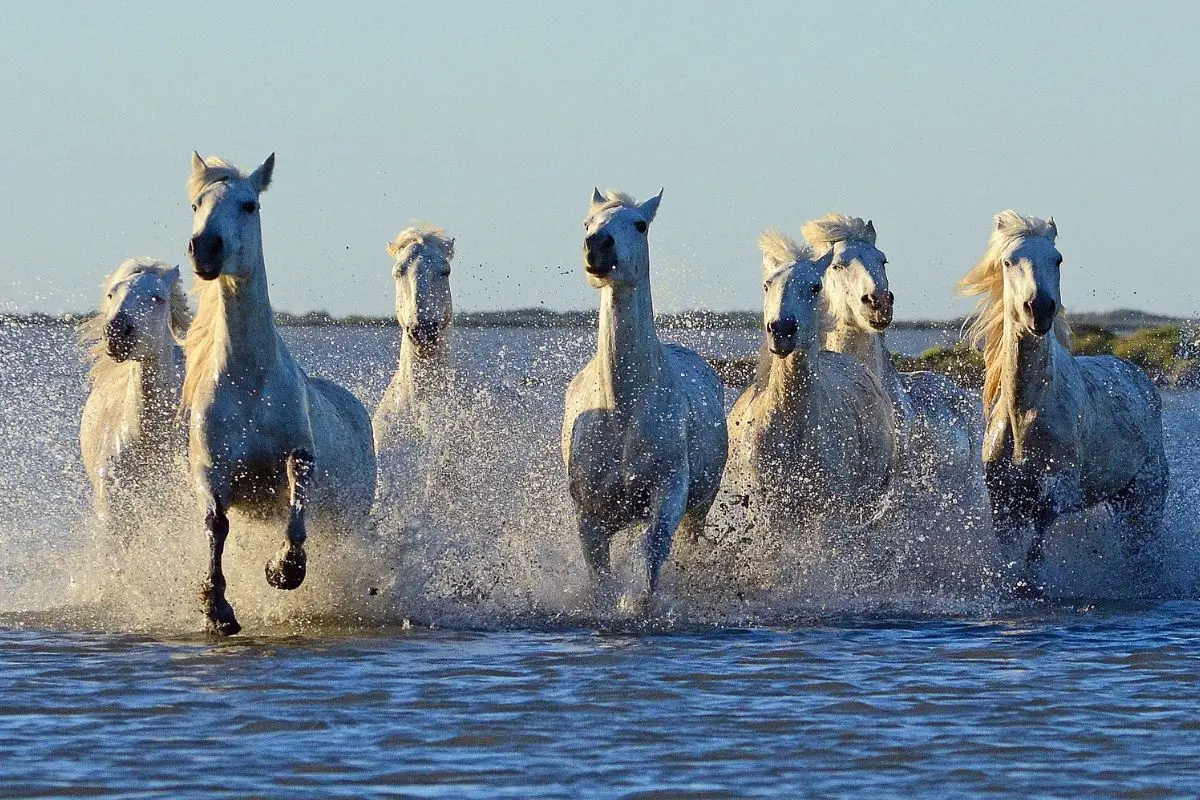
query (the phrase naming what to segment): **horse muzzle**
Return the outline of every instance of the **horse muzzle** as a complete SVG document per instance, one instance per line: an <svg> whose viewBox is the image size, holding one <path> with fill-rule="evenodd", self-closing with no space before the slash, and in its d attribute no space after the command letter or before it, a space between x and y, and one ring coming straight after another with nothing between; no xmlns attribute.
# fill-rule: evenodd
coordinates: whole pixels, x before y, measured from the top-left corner
<svg viewBox="0 0 1200 800"><path fill-rule="evenodd" d="M1032 320L1030 328L1033 333L1038 336L1044 336L1052 330L1057 309L1057 304L1055 300L1049 297L1040 295L1025 303L1025 309Z"/></svg>
<svg viewBox="0 0 1200 800"><path fill-rule="evenodd" d="M219 276L225 248L223 240L220 236L201 232L190 239L187 248L187 253L193 265L195 275L202 280L213 280Z"/></svg>
<svg viewBox="0 0 1200 800"><path fill-rule="evenodd" d="M606 277L617 267L617 260L614 237L605 232L597 232L585 238L583 253L584 257L585 271L590 275L601 278Z"/></svg>
<svg viewBox="0 0 1200 800"><path fill-rule="evenodd" d="M119 363L130 359L133 354L135 343L135 326L127 320L118 317L109 321L104 328L104 336L106 353L113 360Z"/></svg>
<svg viewBox="0 0 1200 800"><path fill-rule="evenodd" d="M774 355L781 358L789 355L795 350L798 327L797 319L790 317L785 317L769 322L766 326L768 350Z"/></svg>
<svg viewBox="0 0 1200 800"><path fill-rule="evenodd" d="M405 332L409 339L419 346L428 346L436 344L440 338L441 328L435 323L417 323L419 324L410 325L405 328Z"/></svg>
<svg viewBox="0 0 1200 800"><path fill-rule="evenodd" d="M870 326L876 331L882 331L889 327L893 320L894 296L890 291L877 291L862 297L862 302L867 311L867 318Z"/></svg>

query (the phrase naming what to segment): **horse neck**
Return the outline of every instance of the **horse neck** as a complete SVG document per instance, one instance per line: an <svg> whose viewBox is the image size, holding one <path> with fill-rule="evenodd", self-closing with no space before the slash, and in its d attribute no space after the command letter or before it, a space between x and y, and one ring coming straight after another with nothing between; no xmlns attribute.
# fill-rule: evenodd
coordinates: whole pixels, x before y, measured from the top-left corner
<svg viewBox="0 0 1200 800"><path fill-rule="evenodd" d="M398 364L394 381L405 395L414 397L439 393L447 388L450 376L453 370L453 360L450 345L442 335L435 344L418 347L402 329Z"/></svg>
<svg viewBox="0 0 1200 800"><path fill-rule="evenodd" d="M769 354L764 356L771 359L767 382L767 394L770 398L772 407L789 411L787 418L799 423L804 422L819 384L818 374L820 345L816 343L807 350L797 350L783 359Z"/></svg>
<svg viewBox="0 0 1200 800"><path fill-rule="evenodd" d="M212 295L208 300L217 303L212 312L215 316L212 335L221 340L213 352L225 352L225 368L242 372L264 372L272 368L278 360L280 342L268 293L266 276L260 253L257 267L248 278L235 281L221 277L210 283Z"/></svg>
<svg viewBox="0 0 1200 800"><path fill-rule="evenodd" d="M178 388L179 372L176 357L176 349L173 344L166 352L142 360L125 362L114 369L112 381L121 385L112 387L112 391L123 393L124 418L130 421L136 421L143 433L153 436L154 432L164 430L171 426L175 418L178 402Z"/></svg>
<svg viewBox="0 0 1200 800"><path fill-rule="evenodd" d="M1002 355L999 405L1020 414L1037 408L1041 403L1054 372L1054 358L1057 341L1053 332L1043 336L1034 336L1017 327L1017 323L1010 318L1005 321L1005 345Z"/></svg>
<svg viewBox="0 0 1200 800"><path fill-rule="evenodd" d="M601 389L610 407L614 408L645 397L648 389L657 383L663 354L661 343L656 332L650 288L648 284L632 288L607 286L602 291L597 348Z"/></svg>
<svg viewBox="0 0 1200 800"><path fill-rule="evenodd" d="M883 333L865 330L839 321L825 335L825 349L851 356L864 365L869 371L891 395L899 385L899 376L885 343Z"/></svg>

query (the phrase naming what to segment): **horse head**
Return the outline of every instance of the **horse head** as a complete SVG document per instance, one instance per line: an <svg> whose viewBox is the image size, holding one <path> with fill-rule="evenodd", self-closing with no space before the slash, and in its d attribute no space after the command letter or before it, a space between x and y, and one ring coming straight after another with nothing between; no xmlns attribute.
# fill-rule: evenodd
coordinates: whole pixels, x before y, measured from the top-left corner
<svg viewBox="0 0 1200 800"><path fill-rule="evenodd" d="M193 232L187 248L197 277L203 280L212 280L222 275L244 279L261 267L262 238L259 214L259 195L270 186L275 158L273 153L252 173L245 175L223 159L212 157L206 160L193 152L191 177L187 183L193 216Z"/></svg>
<svg viewBox="0 0 1200 800"><path fill-rule="evenodd" d="M832 212L820 219L806 223L803 229L805 238L818 252L831 255L830 264L825 276L825 305L828 313L841 325L864 332L877 333L886 329L892 323L894 296L890 290L886 271L887 257L876 245L876 233L872 222Z"/></svg>
<svg viewBox="0 0 1200 800"><path fill-rule="evenodd" d="M106 354L116 362L140 361L163 356L184 336L189 318L185 299L180 286L179 267L147 258L132 258L125 261L105 282L105 295L99 315L99 336Z"/></svg>
<svg viewBox="0 0 1200 800"><path fill-rule="evenodd" d="M767 345L771 353L780 358L786 357L795 351L809 352L816 344L819 331L821 294L823 286L822 275L830 263L831 253L817 259L809 248L798 244L778 231L772 230L760 236L759 247L763 254L763 285L765 293L763 322Z"/></svg>
<svg viewBox="0 0 1200 800"><path fill-rule="evenodd" d="M404 229L388 246L388 252L394 260L393 274L396 284L396 314L400 327L411 342L419 347L437 344L451 324L453 312L450 282L451 262L454 256L454 239L447 237L443 229L426 226Z"/></svg>
<svg viewBox="0 0 1200 800"><path fill-rule="evenodd" d="M1019 327L1037 336L1044 336L1053 329L1055 318L1061 307L1060 280L1061 254L1055 244L1057 228L1052 217L1038 225L1030 225L1024 220L1017 219L1013 212L1006 211L996 216L996 234L1003 243L997 254L1003 270L1004 300L1006 316L1017 323Z"/></svg>
<svg viewBox="0 0 1200 800"><path fill-rule="evenodd" d="M663 192L638 205L629 195L609 191L605 195L594 189L588 216L584 223L585 237L583 249L584 266L589 284L595 288L610 286L635 286L645 284L649 278L648 227L654 219Z"/></svg>

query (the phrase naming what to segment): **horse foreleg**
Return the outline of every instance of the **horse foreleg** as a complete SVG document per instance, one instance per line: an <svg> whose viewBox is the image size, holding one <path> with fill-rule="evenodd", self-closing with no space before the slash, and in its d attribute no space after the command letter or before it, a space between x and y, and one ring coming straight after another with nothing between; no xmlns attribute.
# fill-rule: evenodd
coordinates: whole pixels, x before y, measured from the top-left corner
<svg viewBox="0 0 1200 800"><path fill-rule="evenodd" d="M676 481L662 493L654 509L654 515L646 530L644 540L647 562L648 592L651 596L655 592L662 567L670 553L673 538L682 521L687 510L688 488L687 479Z"/></svg>
<svg viewBox="0 0 1200 800"><path fill-rule="evenodd" d="M210 500L205 519L210 551L208 574L201 591L202 606L211 632L221 635L232 635L240 632L240 626L235 617L232 607L225 598L226 583L222 566L223 549L228 535L229 525L225 507L221 500L214 496Z"/></svg>
<svg viewBox="0 0 1200 800"><path fill-rule="evenodd" d="M306 537L306 512L314 469L314 459L312 453L304 449L297 449L290 454L287 463L287 472L290 489L289 519L286 534L287 539L276 554L267 564L265 569L267 582L274 588L289 590L299 587L305 579L307 558L304 548Z"/></svg>
<svg viewBox="0 0 1200 800"><path fill-rule="evenodd" d="M595 515L580 511L577 518L584 558L593 578L603 583L611 578L610 544L613 531Z"/></svg>

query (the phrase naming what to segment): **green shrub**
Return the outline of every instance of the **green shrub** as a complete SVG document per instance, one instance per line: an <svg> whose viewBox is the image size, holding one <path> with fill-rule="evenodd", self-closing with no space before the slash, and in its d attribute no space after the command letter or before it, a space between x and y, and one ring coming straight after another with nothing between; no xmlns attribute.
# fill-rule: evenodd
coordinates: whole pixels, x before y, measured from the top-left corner
<svg viewBox="0 0 1200 800"><path fill-rule="evenodd" d="M1175 374L1181 331L1178 326L1164 326L1139 330L1128 336L1117 340L1113 348L1113 354L1126 359L1145 370L1152 380L1160 384L1170 382Z"/></svg>
<svg viewBox="0 0 1200 800"><path fill-rule="evenodd" d="M926 370L937 372L946 376L965 388L978 389L982 386L983 379L984 363L982 354L965 342L961 341L951 346L937 346L924 351L919 357L895 356L895 362L898 369L906 372Z"/></svg>
<svg viewBox="0 0 1200 800"><path fill-rule="evenodd" d="M1077 355L1112 355L1114 345L1117 340L1117 336L1109 330L1097 325L1082 323L1072 325L1071 346L1072 352Z"/></svg>

